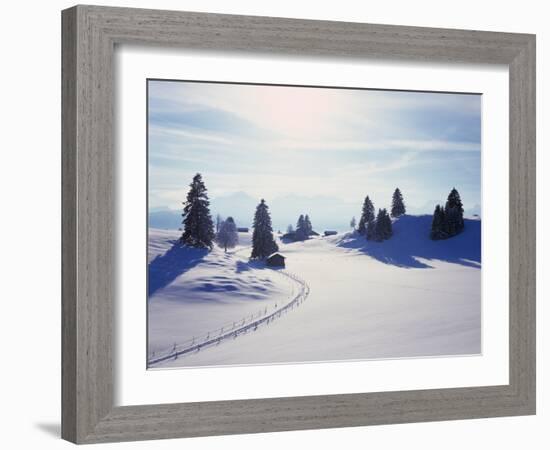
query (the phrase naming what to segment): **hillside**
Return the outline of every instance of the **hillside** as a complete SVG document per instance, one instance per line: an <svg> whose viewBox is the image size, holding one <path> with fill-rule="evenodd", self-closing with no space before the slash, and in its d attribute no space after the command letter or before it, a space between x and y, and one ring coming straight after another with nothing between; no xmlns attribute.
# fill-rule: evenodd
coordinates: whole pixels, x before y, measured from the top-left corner
<svg viewBox="0 0 550 450"><path fill-rule="evenodd" d="M382 243L366 242L364 238L350 233L288 244L280 243L281 250L287 257L287 271L297 275L307 282L310 289L307 301L275 321L254 331L198 352L162 363L158 367L269 363L446 355L477 354L481 352L481 221L467 220L464 233L445 241L431 241L428 237L431 216L405 216L394 222L394 238ZM273 307L292 298L297 286L276 271L246 262L249 250L244 241L235 253L225 254L218 249L207 255L199 255L200 260L153 294L149 301L150 351L224 323L246 311L250 314L261 305ZM162 244L168 252L171 244L164 233L152 230L151 247L162 253Z"/></svg>
<svg viewBox="0 0 550 450"><path fill-rule="evenodd" d="M216 247L210 252L177 245L176 240L182 232L150 229L149 234L148 326L149 338L149 353L160 351L179 343L204 335L213 330L239 322L245 317L258 314L268 308L272 309L276 303L281 304L291 296L296 288L295 284L275 271L248 263L250 234L240 234L241 244L233 251L227 253Z"/></svg>
<svg viewBox="0 0 550 450"><path fill-rule="evenodd" d="M343 248L359 251L381 262L401 267L418 268L432 268L431 261L442 261L474 267L479 267L481 263L481 221L474 219L465 219L465 227L462 233L447 240L434 241L429 238L432 219L431 215L405 215L393 221L393 235L391 239L383 242L366 241L363 237L353 233L349 233L328 238L335 244Z"/></svg>

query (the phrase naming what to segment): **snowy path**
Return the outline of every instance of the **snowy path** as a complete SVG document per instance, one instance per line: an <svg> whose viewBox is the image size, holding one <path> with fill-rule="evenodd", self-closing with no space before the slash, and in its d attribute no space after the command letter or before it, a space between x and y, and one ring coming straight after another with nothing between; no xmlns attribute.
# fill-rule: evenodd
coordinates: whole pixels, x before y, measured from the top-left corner
<svg viewBox="0 0 550 450"><path fill-rule="evenodd" d="M295 275L285 271L279 270L277 273L294 281L299 285L299 292L287 303L281 306L273 312L269 312L265 309L266 314L260 317L243 318L242 323L235 323L228 329L220 328L212 332L208 332L205 339L193 338L191 342L187 342L180 344L175 344L172 349L153 356L148 362L148 367L153 367L158 364L170 360L176 360L180 357L194 352L198 352L210 346L219 345L223 341L236 338L251 331L256 331L261 325L267 325L296 307L298 307L307 299L310 289L306 282Z"/></svg>
<svg viewBox="0 0 550 450"><path fill-rule="evenodd" d="M283 279L286 283L278 283L282 285L290 283L292 289L288 289L287 301L276 300L274 304L262 306L258 312L249 313L239 319L217 324L217 328L201 329L201 333L196 333L190 338L176 342L162 349L157 346L155 350L149 353L148 367L154 367L169 360L176 360L181 357L221 343L227 340L236 338L251 331L257 331L260 326L269 324L305 301L309 293L309 287L306 282L296 275L284 270L268 269L270 275ZM254 267L254 265L249 263L249 255L252 248L248 245L244 245L232 251L223 253L224 264L246 267L246 271L265 270L263 266Z"/></svg>

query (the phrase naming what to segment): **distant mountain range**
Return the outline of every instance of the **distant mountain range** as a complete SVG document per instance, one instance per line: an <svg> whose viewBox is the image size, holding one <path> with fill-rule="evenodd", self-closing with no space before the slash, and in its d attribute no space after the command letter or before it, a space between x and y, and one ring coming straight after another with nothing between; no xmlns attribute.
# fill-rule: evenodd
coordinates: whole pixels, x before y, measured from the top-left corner
<svg viewBox="0 0 550 450"><path fill-rule="evenodd" d="M295 225L300 214L309 214L315 230L321 232L328 230L346 231L350 229L349 223L353 215L358 221L362 205L343 203L340 199L326 196L320 196L310 197L297 194L293 194L266 200L270 209L274 230L284 232L289 224ZM211 199L210 209L214 220L218 213L224 218L232 215L239 227L251 227L255 210L260 199L252 197L244 192L237 192L229 195ZM182 211L165 208L155 208L150 210L148 215L150 227L162 229L181 229ZM434 200L419 208L410 208L409 212L413 214L425 214L431 212L438 202ZM480 206L476 206L465 211L465 216L480 215Z"/></svg>
<svg viewBox="0 0 550 450"><path fill-rule="evenodd" d="M309 214L315 229L321 230L328 229L347 230L352 216L357 216L357 205L343 204L340 199L320 196L311 197L296 195L289 195L271 200L266 199L270 209L274 231L285 231L289 224L295 225L300 214ZM230 216L234 218L238 226L251 227L255 210L260 200L241 191L230 195L211 199L210 209L214 219L218 213L224 218ZM149 226L154 228L167 229L177 229L181 227L182 217L182 211L167 209L157 208L149 212Z"/></svg>

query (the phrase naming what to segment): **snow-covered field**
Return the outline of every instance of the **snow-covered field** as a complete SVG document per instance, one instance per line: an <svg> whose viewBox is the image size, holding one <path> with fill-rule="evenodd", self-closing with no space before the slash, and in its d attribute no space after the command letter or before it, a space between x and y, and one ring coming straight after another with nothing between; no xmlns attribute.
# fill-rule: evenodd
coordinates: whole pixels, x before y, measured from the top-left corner
<svg viewBox="0 0 550 450"><path fill-rule="evenodd" d="M481 353L481 221L467 219L464 233L445 241L432 241L428 238L431 216L405 216L394 222L394 237L382 243L373 243L350 233L327 237L316 237L304 242L279 244L280 250L286 257L287 270L306 281L310 289L307 300L270 323L216 345L157 364L153 367L249 364L473 354ZM300 287L298 283L275 270L248 263L250 235L240 234L240 246L226 254L219 247L210 252L171 246L180 233L154 229L149 232L150 297L148 301L149 355L157 354L185 341L240 320L274 310L292 299Z"/></svg>

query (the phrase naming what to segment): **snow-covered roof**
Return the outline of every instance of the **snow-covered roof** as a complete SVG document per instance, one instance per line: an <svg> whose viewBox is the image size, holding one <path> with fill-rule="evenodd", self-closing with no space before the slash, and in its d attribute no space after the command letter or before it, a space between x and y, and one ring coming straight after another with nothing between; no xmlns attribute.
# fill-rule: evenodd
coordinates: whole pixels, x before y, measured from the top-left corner
<svg viewBox="0 0 550 450"><path fill-rule="evenodd" d="M284 258L286 258L286 256L279 252L277 252L270 254L268 257L268 259L276 255L278 255Z"/></svg>

